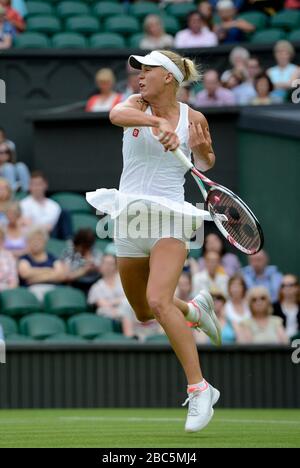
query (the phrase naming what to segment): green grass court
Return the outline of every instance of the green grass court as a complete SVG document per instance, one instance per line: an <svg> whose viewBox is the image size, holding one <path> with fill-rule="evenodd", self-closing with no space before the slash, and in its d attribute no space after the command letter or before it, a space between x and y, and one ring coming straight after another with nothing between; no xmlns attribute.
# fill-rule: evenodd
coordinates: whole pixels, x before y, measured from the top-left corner
<svg viewBox="0 0 300 468"><path fill-rule="evenodd" d="M277 448L292 447L300 447L300 410L236 410L216 409L214 419L204 431L194 434L188 434L183 431L186 410L180 409L69 409L51 410L0 410L0 447L60 447L73 448L77 447L110 448L125 448L129 447L156 448L246 447L273 447Z"/></svg>

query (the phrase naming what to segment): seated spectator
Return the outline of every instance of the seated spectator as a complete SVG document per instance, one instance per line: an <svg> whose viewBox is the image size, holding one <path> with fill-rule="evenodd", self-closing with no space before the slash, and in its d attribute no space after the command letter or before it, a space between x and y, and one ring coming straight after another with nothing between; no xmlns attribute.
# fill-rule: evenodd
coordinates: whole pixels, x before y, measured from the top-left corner
<svg viewBox="0 0 300 468"><path fill-rule="evenodd" d="M15 36L15 29L13 25L8 21L6 19L6 12L4 8L0 5L0 50L8 49L12 47L13 43L13 40Z"/></svg>
<svg viewBox="0 0 300 468"><path fill-rule="evenodd" d="M231 90L235 95L235 89L245 82L246 78L245 74L241 71L234 71L229 77L227 81L222 83L225 88Z"/></svg>
<svg viewBox="0 0 300 468"><path fill-rule="evenodd" d="M12 8L16 10L23 18L26 16L28 12L27 7L25 1L26 0L12 0Z"/></svg>
<svg viewBox="0 0 300 468"><path fill-rule="evenodd" d="M0 291L14 288L18 286L18 281L17 266L16 261L12 254L6 249L4 244L5 242L5 229L0 226Z"/></svg>
<svg viewBox="0 0 300 468"><path fill-rule="evenodd" d="M212 289L216 289L221 290L224 295L227 296L227 292L228 276L226 273L221 271L221 258L220 254L215 251L206 251L204 258L205 264L205 268L203 271L196 273L193 277L193 296L196 296L203 289L209 290Z"/></svg>
<svg viewBox="0 0 300 468"><path fill-rule="evenodd" d="M250 311L248 305L246 298L247 287L245 282L242 276L238 275L234 275L229 279L228 284L228 299L225 305L224 311L227 318L233 323L238 324L242 322L242 321L251 317Z"/></svg>
<svg viewBox="0 0 300 468"><path fill-rule="evenodd" d="M254 84L256 95L251 101L251 105L268 105L281 102L281 100L276 96L272 95L274 88L273 84L269 77L266 73L260 73L255 79Z"/></svg>
<svg viewBox="0 0 300 468"><path fill-rule="evenodd" d="M274 315L282 318L284 326L289 339L296 335L300 332L300 293L299 280L295 275L291 274L287 274L283 276L282 281L280 288L278 301L273 304Z"/></svg>
<svg viewBox="0 0 300 468"><path fill-rule="evenodd" d="M286 344L289 342L283 326L283 320L279 317L272 315L273 311L271 303L271 299L267 289L262 286L257 286L248 291L248 303L251 314L251 318L246 320L239 325L238 336L238 340L240 343L263 344Z"/></svg>
<svg viewBox="0 0 300 468"><path fill-rule="evenodd" d="M122 326L123 334L126 336L137 339L141 342L145 342L149 336L158 335L166 335L163 329L158 322L154 319L149 320L144 322L140 322L137 318L133 310L128 301L125 297L121 304L120 309L120 317Z"/></svg>
<svg viewBox="0 0 300 468"><path fill-rule="evenodd" d="M236 100L238 104L243 105L250 104L252 100L256 97L256 92L254 83L256 78L261 72L261 68L259 60L257 57L250 57L247 61L246 69L247 71L247 79L241 84L235 88L233 90Z"/></svg>
<svg viewBox="0 0 300 468"><path fill-rule="evenodd" d="M93 283L99 279L99 268L101 257L101 253L94 248L96 238L92 229L88 228L82 228L77 231L73 240L68 242L68 246L63 252L60 258L61 260L67 268L67 280L74 287L81 289L85 292L87 292Z"/></svg>
<svg viewBox="0 0 300 468"><path fill-rule="evenodd" d="M174 41L172 36L165 32L161 18L157 15L151 14L146 17L144 21L144 36L140 43L140 48L149 50L160 49L164 49L172 47Z"/></svg>
<svg viewBox="0 0 300 468"><path fill-rule="evenodd" d="M268 265L269 259L267 254L263 249L261 251L255 254L248 257L249 265L241 269L241 272L245 280L248 289L249 289L255 286L264 286L268 290L271 297L272 302L275 302L277 300L280 287L282 279L282 273L280 273L277 266L272 265Z"/></svg>
<svg viewBox="0 0 300 468"><path fill-rule="evenodd" d="M61 209L58 203L51 199L46 197L46 193L48 188L48 182L44 175L39 171L34 171L31 175L29 189L31 194L20 201L22 214L27 226L41 225L49 233L53 230L59 219L61 213Z"/></svg>
<svg viewBox="0 0 300 468"><path fill-rule="evenodd" d="M209 107L212 106L218 106L235 105L235 98L233 92L225 88L221 85L218 73L216 70L209 70L204 73L203 84L204 82L204 89L198 93L196 95L193 102L194 106L198 107L205 106Z"/></svg>
<svg viewBox="0 0 300 468"><path fill-rule="evenodd" d="M267 74L268 74L274 86L273 95L279 98L283 101L288 97L288 91L291 87L291 80L293 76L297 69L297 66L291 62L295 54L294 46L288 41L284 40L281 40L276 43L273 51L277 65L272 67L267 70Z"/></svg>
<svg viewBox="0 0 300 468"><path fill-rule="evenodd" d="M122 101L122 95L114 91L115 81L115 76L112 70L108 68L102 68L97 72L95 80L96 80L96 84L99 90L98 94L96 94L90 97L86 105L86 112L108 112L117 104Z"/></svg>
<svg viewBox="0 0 300 468"><path fill-rule="evenodd" d="M219 0L216 7L217 8L217 12L221 20L220 24L215 25L214 30L217 35L219 42L225 44L230 44L239 43L245 40L245 33L250 33L255 30L255 26L243 19L236 19L237 11L232 0Z"/></svg>
<svg viewBox="0 0 300 468"><path fill-rule="evenodd" d="M18 32L23 32L26 28L24 19L23 18L17 10L13 8L11 4L11 0L0 0L0 5L5 8L6 14L6 18L15 28Z"/></svg>
<svg viewBox="0 0 300 468"><path fill-rule="evenodd" d="M192 276L190 272L184 271L180 275L179 279L175 294L177 298L178 298L183 301L188 302L193 299L192 290L193 289Z"/></svg>
<svg viewBox="0 0 300 468"><path fill-rule="evenodd" d="M243 47L239 46L235 46L232 50L229 55L229 63L231 64L232 68L223 72L221 76L221 82L225 84L234 73L241 73L246 76L247 74L247 63L249 59L250 55L249 51Z"/></svg>
<svg viewBox="0 0 300 468"><path fill-rule="evenodd" d="M100 271L102 278L95 283L91 288L88 294L88 303L97 307L97 314L107 316L112 319L119 320L121 319L120 307L124 299L124 293L118 272L117 265L117 261L115 256L108 254L109 255L104 254L100 266Z"/></svg>
<svg viewBox="0 0 300 468"><path fill-rule="evenodd" d="M207 47L216 46L218 43L217 37L215 33L209 30L198 11L194 11L188 14L187 21L187 29L178 32L175 37L175 43L174 41L175 48L180 48Z"/></svg>
<svg viewBox="0 0 300 468"><path fill-rule="evenodd" d="M285 0L284 3L284 9L291 9L300 10L300 0Z"/></svg>
<svg viewBox="0 0 300 468"><path fill-rule="evenodd" d="M191 90L191 84L188 82L184 83L179 87L177 94L177 100L180 102L190 105L192 101Z"/></svg>
<svg viewBox="0 0 300 468"><path fill-rule="evenodd" d="M7 226L8 222L6 212L9 205L12 200L12 192L11 187L8 181L4 178L0 178L0 226L5 227Z"/></svg>
<svg viewBox="0 0 300 468"><path fill-rule="evenodd" d="M125 101L130 96L133 94L138 94L140 91L139 83L139 79L140 71L132 68L128 63L127 66L127 78L125 83L123 82L119 83L118 89L119 89L122 95L122 101Z"/></svg>
<svg viewBox="0 0 300 468"><path fill-rule="evenodd" d="M8 206L6 212L8 223L6 229L5 244L5 248L13 254L15 258L17 258L23 255L27 252L27 243L25 231L20 205L18 202L11 202Z"/></svg>
<svg viewBox="0 0 300 468"><path fill-rule="evenodd" d="M14 142L8 139L6 134L5 129L0 127L0 144L4 143L8 146L11 153L12 161L15 162L17 158L16 157L16 146Z"/></svg>
<svg viewBox="0 0 300 468"><path fill-rule="evenodd" d="M220 272L223 273L225 272L229 277L235 274L240 270L241 266L240 262L237 256L232 253L226 252L225 247L225 243L223 237L216 233L210 233L205 236L202 252L203 257L199 259L198 263L198 267L199 271L203 271L205 268L205 262L204 257L206 252L213 251L218 253L221 257L221 263Z"/></svg>
<svg viewBox="0 0 300 468"><path fill-rule="evenodd" d="M10 184L13 191L20 189L25 192L27 192L29 188L30 174L28 169L26 165L22 162L15 163L13 155L8 144L6 143L0 143L0 174L9 181Z"/></svg>
<svg viewBox="0 0 300 468"><path fill-rule="evenodd" d="M47 231L42 227L36 226L27 233L27 243L28 247L27 254L20 257L18 268L19 269L20 285L28 287L36 295L39 300L43 300L45 293L53 289L58 285L64 283L66 276L66 269L61 261L51 254L46 251L46 246L48 239Z"/></svg>
<svg viewBox="0 0 300 468"><path fill-rule="evenodd" d="M236 9L237 10L241 10L244 6L246 2L244 1L246 0L233 0L233 4ZM219 0L209 0L209 2L212 6L215 10L216 9L218 4Z"/></svg>
<svg viewBox="0 0 300 468"><path fill-rule="evenodd" d="M198 11L200 14L204 23L208 28L211 32L213 29L213 25L214 21L213 16L213 8L209 1L203 0L205 1L201 1L198 5Z"/></svg>

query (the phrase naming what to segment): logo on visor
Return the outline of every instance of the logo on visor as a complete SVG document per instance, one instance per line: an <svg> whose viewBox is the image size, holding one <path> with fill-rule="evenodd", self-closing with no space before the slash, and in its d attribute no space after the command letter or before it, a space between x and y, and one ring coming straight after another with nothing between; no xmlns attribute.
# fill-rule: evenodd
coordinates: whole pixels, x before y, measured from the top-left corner
<svg viewBox="0 0 300 468"><path fill-rule="evenodd" d="M132 135L136 138L138 137L139 133L139 129L135 128L133 131Z"/></svg>

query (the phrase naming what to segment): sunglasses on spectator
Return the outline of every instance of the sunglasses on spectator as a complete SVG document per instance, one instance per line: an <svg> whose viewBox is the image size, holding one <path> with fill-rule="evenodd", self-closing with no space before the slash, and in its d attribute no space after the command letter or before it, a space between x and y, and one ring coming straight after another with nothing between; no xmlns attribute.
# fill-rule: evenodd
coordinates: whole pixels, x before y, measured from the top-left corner
<svg viewBox="0 0 300 468"><path fill-rule="evenodd" d="M260 296L256 297L253 297L251 300L251 302L264 301L268 300L268 298L264 296Z"/></svg>
<svg viewBox="0 0 300 468"><path fill-rule="evenodd" d="M291 287L298 286L298 283L296 282L292 283L284 283L280 286L283 288L286 287Z"/></svg>
<svg viewBox="0 0 300 468"><path fill-rule="evenodd" d="M212 295L213 299L216 300L225 301L225 298L221 295Z"/></svg>

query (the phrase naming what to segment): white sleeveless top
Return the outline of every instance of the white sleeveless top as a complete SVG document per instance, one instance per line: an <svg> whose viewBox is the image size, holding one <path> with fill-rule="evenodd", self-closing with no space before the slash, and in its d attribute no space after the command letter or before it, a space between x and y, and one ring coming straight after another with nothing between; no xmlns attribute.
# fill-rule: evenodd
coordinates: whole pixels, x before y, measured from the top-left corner
<svg viewBox="0 0 300 468"><path fill-rule="evenodd" d="M123 138L123 170L120 182L119 190L124 193L162 196L179 203L184 203L184 186L186 169L174 156L170 151L165 152L161 143L157 140L153 134L152 127L137 127L135 128L125 128ZM189 122L188 117L188 107L185 103L180 103L180 114L178 124L175 131L179 138L180 142L180 147L187 157L191 160L191 152L188 145L189 134L188 129ZM150 115L152 114L150 106L144 111Z"/></svg>

